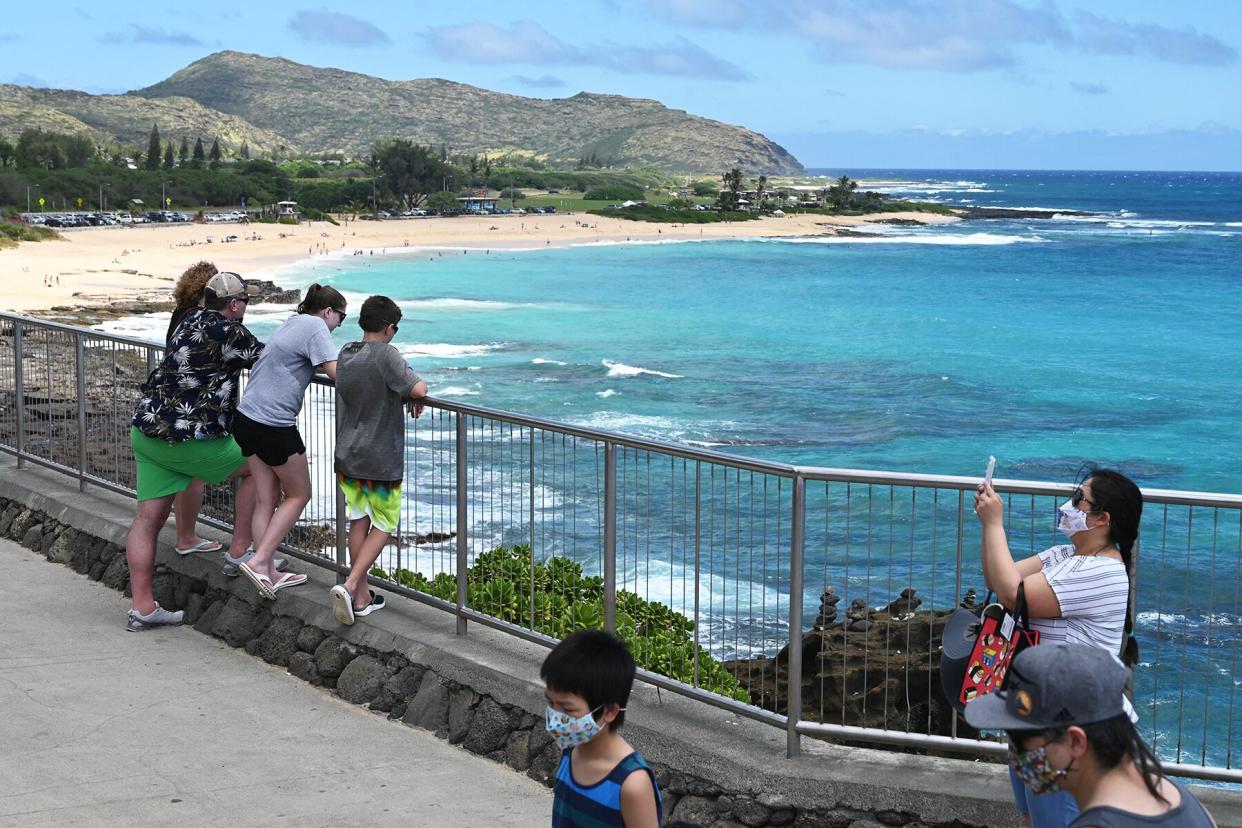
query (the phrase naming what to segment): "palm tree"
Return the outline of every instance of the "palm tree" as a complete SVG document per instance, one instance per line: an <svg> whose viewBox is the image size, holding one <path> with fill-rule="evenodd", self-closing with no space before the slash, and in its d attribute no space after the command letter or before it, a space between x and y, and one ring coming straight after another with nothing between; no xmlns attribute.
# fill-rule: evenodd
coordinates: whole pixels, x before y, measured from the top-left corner
<svg viewBox="0 0 1242 828"><path fill-rule="evenodd" d="M761 174L757 179L755 200L757 205L762 206L766 195L766 189L768 181L767 176Z"/></svg>

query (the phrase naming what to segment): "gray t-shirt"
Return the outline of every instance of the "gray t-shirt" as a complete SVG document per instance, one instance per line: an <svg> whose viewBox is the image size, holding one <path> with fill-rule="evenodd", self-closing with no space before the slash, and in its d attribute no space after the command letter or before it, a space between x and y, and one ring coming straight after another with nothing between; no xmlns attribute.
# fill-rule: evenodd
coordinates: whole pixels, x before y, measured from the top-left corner
<svg viewBox="0 0 1242 828"><path fill-rule="evenodd" d="M1102 806L1091 808L1083 812L1070 826L1091 826L1095 828L1137 828L1141 826L1160 826L1164 828L1213 828L1214 824L1202 805L1183 784L1167 779L1176 787L1181 795L1181 801L1178 806L1159 816L1143 816L1109 806Z"/></svg>
<svg viewBox="0 0 1242 828"><path fill-rule="evenodd" d="M308 314L296 314L287 321L268 339L263 353L253 367L238 410L253 421L276 427L293 426L302 407L306 389L315 372L315 367L336 359L336 349L324 318Z"/></svg>
<svg viewBox="0 0 1242 828"><path fill-rule="evenodd" d="M412 388L421 380L392 345L374 341L359 341L345 344L337 358L337 404L338 424L335 457L337 471L355 479L401 481L404 469L404 407Z"/></svg>

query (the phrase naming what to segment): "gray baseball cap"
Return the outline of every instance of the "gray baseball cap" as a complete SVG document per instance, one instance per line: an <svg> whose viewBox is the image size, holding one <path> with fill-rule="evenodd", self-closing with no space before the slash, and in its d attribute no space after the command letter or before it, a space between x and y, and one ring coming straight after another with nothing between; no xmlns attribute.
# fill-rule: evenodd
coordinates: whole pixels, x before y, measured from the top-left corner
<svg viewBox="0 0 1242 828"><path fill-rule="evenodd" d="M213 275L205 285L205 289L211 289L217 298L246 298L258 294L259 286L247 284L241 276L234 272L222 271Z"/></svg>
<svg viewBox="0 0 1242 828"><path fill-rule="evenodd" d="M965 718L969 724L979 730L1040 730L1087 724L1111 719L1125 713L1124 690L1129 672L1114 655L1105 649L1089 645L1058 643L1029 647L1017 655L1008 672L1005 686L990 694L975 698L965 705Z"/></svg>

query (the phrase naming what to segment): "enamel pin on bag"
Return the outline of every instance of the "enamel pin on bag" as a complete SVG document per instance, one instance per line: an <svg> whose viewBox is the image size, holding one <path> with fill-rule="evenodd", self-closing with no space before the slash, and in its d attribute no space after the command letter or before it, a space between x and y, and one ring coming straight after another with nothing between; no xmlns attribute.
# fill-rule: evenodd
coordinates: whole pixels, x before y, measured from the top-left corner
<svg viewBox="0 0 1242 828"><path fill-rule="evenodd" d="M946 698L955 709L961 712L968 701L1002 687L1012 658L1020 651L1039 642L1039 632L1030 628L1023 584L1018 587L1016 613L1010 614L1000 603L987 603L979 613L961 607L948 619L942 637L941 682Z"/></svg>

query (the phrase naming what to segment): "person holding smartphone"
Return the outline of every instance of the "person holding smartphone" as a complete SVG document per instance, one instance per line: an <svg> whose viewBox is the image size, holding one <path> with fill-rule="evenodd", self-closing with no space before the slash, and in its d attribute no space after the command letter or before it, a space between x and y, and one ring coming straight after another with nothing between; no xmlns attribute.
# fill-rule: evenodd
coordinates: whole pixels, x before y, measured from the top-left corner
<svg viewBox="0 0 1242 828"><path fill-rule="evenodd" d="M1118 655L1129 632L1130 575L1142 511L1142 496L1138 487L1119 471L1093 468L1076 487L1069 500L1058 508L1057 527L1070 541L1016 562L1009 548L1003 520L1003 503L988 480L980 483L974 498L974 509L982 526L981 558L986 585L1009 611L1015 608L1019 583L1023 585L1032 629L1040 631L1040 646L1062 643L1092 645ZM1032 828L1067 828L1079 814L1073 798L1064 792L1039 795L1027 788L1011 769L1016 808Z"/></svg>

